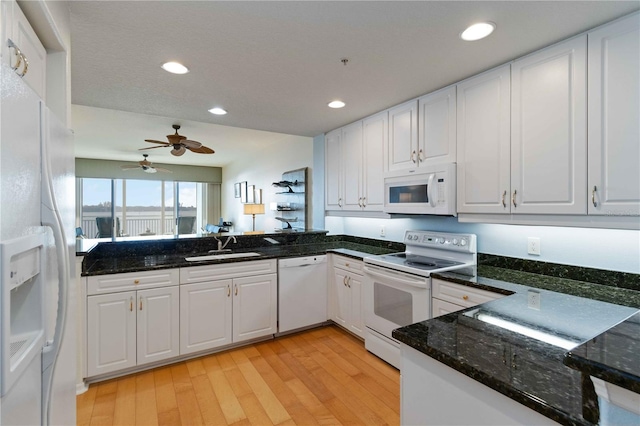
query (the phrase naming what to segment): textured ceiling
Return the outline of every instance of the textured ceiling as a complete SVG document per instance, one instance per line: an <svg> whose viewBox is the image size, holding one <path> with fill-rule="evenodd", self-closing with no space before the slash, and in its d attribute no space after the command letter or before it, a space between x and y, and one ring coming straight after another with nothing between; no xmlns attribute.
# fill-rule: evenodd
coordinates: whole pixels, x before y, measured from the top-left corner
<svg viewBox="0 0 640 426"><path fill-rule="evenodd" d="M287 1L229 2L207 1L101 1L69 1L72 26L72 104L81 105L166 117L170 120L185 120L296 135L315 136L404 101L455 82L638 9L639 2L593 1L470 1L423 1L415 2L393 1ZM497 24L496 33L479 42L463 42L457 36L468 24L489 19ZM187 75L172 75L162 70L159 65L169 60L180 61L191 69ZM221 106L229 111L228 115L217 118L206 111L213 106ZM325 106L333 99L342 99L348 105L339 111ZM172 129L161 127L145 138L160 138ZM89 140L76 137L78 144L91 144ZM74 120L74 127L92 125ZM350 58L346 67L339 60L344 57ZM194 138L185 128L183 134Z"/></svg>

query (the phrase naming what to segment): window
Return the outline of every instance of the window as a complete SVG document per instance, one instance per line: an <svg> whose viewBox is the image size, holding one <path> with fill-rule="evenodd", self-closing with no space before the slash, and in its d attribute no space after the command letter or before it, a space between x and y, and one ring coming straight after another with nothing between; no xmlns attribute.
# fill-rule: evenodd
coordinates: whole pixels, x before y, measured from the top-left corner
<svg viewBox="0 0 640 426"><path fill-rule="evenodd" d="M84 234L90 238L102 238L115 236L132 236L194 234L202 226L204 213L201 203L206 184L191 182L176 182L124 179L111 179L79 178L77 184L81 187L82 201L78 213Z"/></svg>

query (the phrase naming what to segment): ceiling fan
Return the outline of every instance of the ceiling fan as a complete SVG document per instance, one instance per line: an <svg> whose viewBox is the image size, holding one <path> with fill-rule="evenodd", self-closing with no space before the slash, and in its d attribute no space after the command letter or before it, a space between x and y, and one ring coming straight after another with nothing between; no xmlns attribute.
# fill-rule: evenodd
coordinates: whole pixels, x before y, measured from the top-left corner
<svg viewBox="0 0 640 426"><path fill-rule="evenodd" d="M122 170L131 170L139 168L143 170L144 172L149 173L156 173L157 171L162 172L173 173L170 170L162 168L157 167L153 167L151 162L147 160L148 154L143 154L144 159L138 162L138 165L121 165Z"/></svg>
<svg viewBox="0 0 640 426"><path fill-rule="evenodd" d="M166 136L169 142L165 142L156 140L146 139L146 142L161 144L161 146L157 146L146 148L142 148L141 150L151 149L165 147L173 147L171 154L175 156L180 156L184 154L187 149L195 153L208 154L213 154L215 151L207 147L196 141L189 140L184 136L178 134L178 130L180 129L180 125L175 124L171 126L175 129L175 134Z"/></svg>

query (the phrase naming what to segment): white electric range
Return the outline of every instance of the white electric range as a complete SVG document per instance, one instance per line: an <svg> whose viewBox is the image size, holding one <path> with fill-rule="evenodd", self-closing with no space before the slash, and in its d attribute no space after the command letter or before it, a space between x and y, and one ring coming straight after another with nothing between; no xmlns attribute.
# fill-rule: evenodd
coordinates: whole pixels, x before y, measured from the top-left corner
<svg viewBox="0 0 640 426"><path fill-rule="evenodd" d="M407 246L405 252L374 256L364 258L364 280L363 284L365 317L365 345L368 350L397 368L400 366L400 345L391 335L394 329L431 318L431 273L454 271L468 275L475 275L477 262L476 236L472 234L457 234L428 231L406 231L403 243Z"/></svg>

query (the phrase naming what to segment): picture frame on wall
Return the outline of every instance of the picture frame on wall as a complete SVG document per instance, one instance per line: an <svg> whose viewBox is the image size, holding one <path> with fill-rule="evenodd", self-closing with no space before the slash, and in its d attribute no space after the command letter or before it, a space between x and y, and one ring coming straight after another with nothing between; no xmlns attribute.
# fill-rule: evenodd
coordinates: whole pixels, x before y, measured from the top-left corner
<svg viewBox="0 0 640 426"><path fill-rule="evenodd" d="M234 194L235 198L241 198L241 183L239 182L234 184Z"/></svg>
<svg viewBox="0 0 640 426"><path fill-rule="evenodd" d="M240 182L240 193L241 203L247 203L247 181L242 181L244 182Z"/></svg>
<svg viewBox="0 0 640 426"><path fill-rule="evenodd" d="M255 202L255 185L251 185L247 187L247 201L245 201L249 204L254 204Z"/></svg>
<svg viewBox="0 0 640 426"><path fill-rule="evenodd" d="M262 189L255 189L254 194L254 203L257 204L262 204Z"/></svg>

